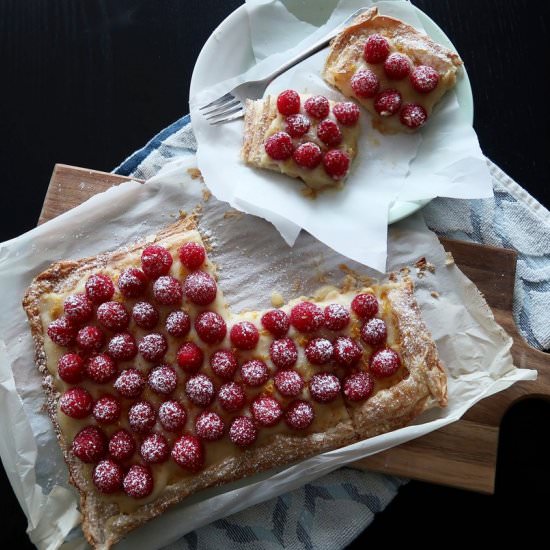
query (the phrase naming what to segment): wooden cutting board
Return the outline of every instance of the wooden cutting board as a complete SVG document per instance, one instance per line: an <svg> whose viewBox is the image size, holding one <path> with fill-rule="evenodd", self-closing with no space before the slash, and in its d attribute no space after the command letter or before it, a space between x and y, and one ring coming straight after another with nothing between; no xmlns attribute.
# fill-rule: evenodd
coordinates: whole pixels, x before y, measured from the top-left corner
<svg viewBox="0 0 550 550"><path fill-rule="evenodd" d="M515 251L459 241L441 239L445 248L452 253L458 266L478 287L491 307L496 319L514 340L512 354L516 365L539 370L538 381L517 383L507 390L482 401L468 411L464 418L453 424L397 447L355 463L355 467L487 493L494 493L499 426L503 416L512 403L529 395L550 396L550 363L548 355L532 348L523 341L515 327L512 314L512 307L516 260ZM50 183L38 224L43 223L78 205L90 197L128 179L120 176L63 165L56 165Z"/></svg>

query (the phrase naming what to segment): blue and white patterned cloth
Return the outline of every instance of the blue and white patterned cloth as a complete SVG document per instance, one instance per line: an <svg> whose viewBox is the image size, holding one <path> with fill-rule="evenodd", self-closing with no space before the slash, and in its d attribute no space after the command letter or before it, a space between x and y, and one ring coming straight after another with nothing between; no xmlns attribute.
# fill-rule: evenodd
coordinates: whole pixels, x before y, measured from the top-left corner
<svg viewBox="0 0 550 550"><path fill-rule="evenodd" d="M395 477L342 468L296 490L222 519L188 534L166 548L171 550L221 548L228 550L285 549L295 550L325 548L342 549L358 536L372 521L375 513L384 509L397 493L399 487L404 481ZM550 325L547 321L550 304L550 213L492 162L487 159L493 179L494 198L477 200L435 199L422 210L428 226L440 235L518 250L518 257L514 301L514 317L521 334L531 345L540 349L550 349ZM119 174L146 180L155 175L164 164L178 156L194 154L196 147L190 117L186 115L158 134L143 148L133 154L113 171Z"/></svg>

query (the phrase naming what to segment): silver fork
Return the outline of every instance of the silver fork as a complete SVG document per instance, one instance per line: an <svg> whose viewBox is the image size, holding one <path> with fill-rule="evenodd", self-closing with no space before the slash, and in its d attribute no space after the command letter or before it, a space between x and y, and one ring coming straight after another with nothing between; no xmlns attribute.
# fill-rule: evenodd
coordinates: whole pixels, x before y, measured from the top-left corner
<svg viewBox="0 0 550 550"><path fill-rule="evenodd" d="M246 99L257 99L262 97L268 85L277 77L303 60L318 52L328 45L331 40L346 26L359 15L365 12L369 8L363 8L356 11L327 35L288 61L283 65L265 78L261 80L245 82L237 86L229 92L215 100L199 108L199 109L211 125L215 125L229 122L235 120L244 116L244 107Z"/></svg>

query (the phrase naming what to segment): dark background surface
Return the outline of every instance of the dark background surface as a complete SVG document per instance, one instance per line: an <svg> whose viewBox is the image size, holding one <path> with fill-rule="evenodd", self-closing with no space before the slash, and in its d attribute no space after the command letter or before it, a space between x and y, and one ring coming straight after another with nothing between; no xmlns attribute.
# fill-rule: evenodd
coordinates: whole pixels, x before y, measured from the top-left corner
<svg viewBox="0 0 550 550"><path fill-rule="evenodd" d="M242 2L235 0L44 0L40 1L0 0L0 116L3 198L0 202L0 241L14 237L35 226L53 167L56 162L109 171L163 128L187 112L188 88L196 56L213 29ZM550 6L543 0L415 0L416 4L435 20L450 37L465 62L474 91L475 125L483 151L543 204L550 207L550 153L548 93L549 50L547 39ZM495 496L483 496L412 481L352 546L359 547L385 542L430 544L471 543L479 528L494 543L520 533L524 543L546 533L550 481L545 469L550 460L547 442L550 406L547 402L520 403L505 419L501 437ZM0 481L0 522L3 546L11 548L31 547L25 534L26 523L3 472Z"/></svg>

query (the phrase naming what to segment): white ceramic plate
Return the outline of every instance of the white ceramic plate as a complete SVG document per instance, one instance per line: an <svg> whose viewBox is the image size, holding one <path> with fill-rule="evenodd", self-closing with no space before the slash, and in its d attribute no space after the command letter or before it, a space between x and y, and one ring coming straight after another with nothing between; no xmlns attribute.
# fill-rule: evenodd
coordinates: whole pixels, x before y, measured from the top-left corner
<svg viewBox="0 0 550 550"><path fill-rule="evenodd" d="M249 69L255 62L252 50L248 15L244 4L229 15L213 32L203 47L196 61L191 80L189 96L191 97L199 91L227 79L238 75ZM464 120L471 124L473 123L473 99L471 87L467 72L463 68L462 75L458 80L455 90ZM413 213L427 204L430 200L419 200L417 201L398 201L390 208L389 217L390 224L400 220ZM438 25L423 12L415 7L418 16L428 35L436 41L456 51L455 47Z"/></svg>

